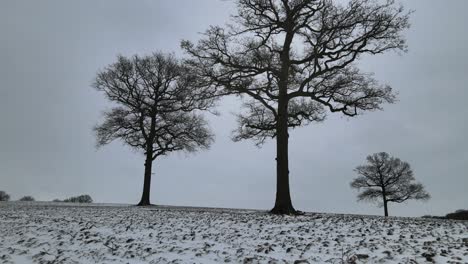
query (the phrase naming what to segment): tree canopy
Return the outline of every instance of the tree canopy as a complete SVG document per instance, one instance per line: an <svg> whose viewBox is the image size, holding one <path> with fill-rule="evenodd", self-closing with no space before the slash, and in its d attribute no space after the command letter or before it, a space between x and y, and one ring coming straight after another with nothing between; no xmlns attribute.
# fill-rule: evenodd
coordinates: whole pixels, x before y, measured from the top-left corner
<svg viewBox="0 0 468 264"><path fill-rule="evenodd" d="M116 63L112 64L98 73L94 85L97 90L103 92L109 100L117 104L111 110L104 113L104 122L95 127L98 146L103 146L116 139L120 139L130 146L146 153L148 146L153 148L152 160L170 152L179 150L194 151L199 147L205 148L209 146L213 138L205 120L196 110L207 110L213 102L209 100L199 100L203 95L202 91L193 88L190 84L192 80L187 69L182 66L173 55L158 53L152 55L141 57L136 55L130 58L119 56Z"/></svg>
<svg viewBox="0 0 468 264"><path fill-rule="evenodd" d="M287 103L287 123L289 127L297 127L315 121L321 121L325 118L326 110L343 113L348 116L354 116L363 111L380 109L383 102L392 103L396 98L389 85L382 85L369 73L362 72L355 62L363 55L371 55L383 53L390 50L405 51L407 47L402 31L409 27L408 15L401 6L396 5L393 1L380 2L371 0L352 0L347 6L331 1L306 0L302 1L254 0L237 0L238 13L227 27L211 26L197 44L187 41L182 41L182 47L192 58L188 61L192 67L202 78L202 84L216 88L220 94L240 94L248 96L243 113L239 115L239 124L235 139L253 139L262 144L267 137L275 137L278 117L278 102L283 95Z"/></svg>

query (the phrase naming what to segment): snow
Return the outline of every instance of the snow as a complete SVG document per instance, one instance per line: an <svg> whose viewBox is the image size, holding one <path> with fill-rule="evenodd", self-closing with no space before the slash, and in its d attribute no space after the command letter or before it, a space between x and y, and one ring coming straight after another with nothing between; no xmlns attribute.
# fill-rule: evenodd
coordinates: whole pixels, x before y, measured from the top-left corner
<svg viewBox="0 0 468 264"><path fill-rule="evenodd" d="M456 263L468 263L468 222L434 219L406 218L351 215L341 215L309 213L300 217L270 215L263 211L175 207L151 207L141 208L119 205L75 205L56 203L11 203L0 203L0 263L220 263L224 262L239 263Z"/></svg>

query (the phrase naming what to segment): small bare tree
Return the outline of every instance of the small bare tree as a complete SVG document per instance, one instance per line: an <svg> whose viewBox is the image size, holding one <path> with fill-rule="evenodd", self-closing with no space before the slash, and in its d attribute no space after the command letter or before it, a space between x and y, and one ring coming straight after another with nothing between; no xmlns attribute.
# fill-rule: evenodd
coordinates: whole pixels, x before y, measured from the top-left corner
<svg viewBox="0 0 468 264"><path fill-rule="evenodd" d="M155 159L175 151L183 151L192 152L202 148L208 148L213 138L206 121L198 110L208 110L212 105L213 101L205 98L202 91L191 86L193 78L189 71L172 55L157 53L144 57L134 56L130 58L119 56L117 61L98 73L93 86L99 91L103 92L109 100L118 105L104 113L104 122L95 127L98 147L105 145L118 138L133 148L142 151L145 155L145 167L143 193L139 205L150 205L150 188L152 172L152 164Z"/></svg>
<svg viewBox="0 0 468 264"><path fill-rule="evenodd" d="M409 27L408 14L391 0L384 1L368 0L352 0L345 6L330 0L237 0L238 12L227 29L221 27L213 26L207 30L203 39L196 44L186 41L182 41L182 47L191 57L188 62L194 72L200 76L199 85L214 89L219 95L232 94L247 96L250 100L245 100L245 111L239 115L239 126L233 140L254 139L260 145L268 138L276 138L276 202L271 212L281 214L292 214L296 213L291 201L289 186L288 147L288 129L303 126L311 122L324 120L326 109L349 116L354 116L365 111L380 109L383 103L392 103L395 97L390 86L379 84L370 74L360 71L355 63L362 55L373 55L392 50L404 51L406 46L402 31Z"/></svg>
<svg viewBox="0 0 468 264"><path fill-rule="evenodd" d="M351 182L351 187L359 190L364 189L358 196L359 201L380 201L379 205L384 207L384 215L388 217L388 208L387 204L390 202L401 203L411 199L422 200L427 200L431 197L424 189L423 185L416 182L409 164L403 161L398 158L392 157L386 152L382 152L367 156L367 160L368 164L356 167L355 171L360 175Z"/></svg>

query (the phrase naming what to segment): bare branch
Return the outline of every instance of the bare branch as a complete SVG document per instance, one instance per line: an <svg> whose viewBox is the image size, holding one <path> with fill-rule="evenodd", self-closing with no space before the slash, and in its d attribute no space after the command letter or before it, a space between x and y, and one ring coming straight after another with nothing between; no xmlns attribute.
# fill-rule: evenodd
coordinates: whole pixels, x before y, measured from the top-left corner
<svg viewBox="0 0 468 264"><path fill-rule="evenodd" d="M304 0L300 1L272 0L237 0L238 11L230 25L226 29L214 26L210 27L199 42L195 44L184 40L181 45L190 57L186 62L192 73L197 76L196 83L214 97L230 94L245 94L257 103L245 103L245 110L252 112L240 114L238 119L240 123L235 140L252 138L262 143L266 138L275 136L274 128L278 115L278 102L284 100L288 110L294 111L288 115L288 127L294 127L305 125L313 121L320 122L325 118L324 107L331 112L338 112L348 116L355 116L366 111L381 110L383 103L394 103L396 96L390 86L380 84L369 74L359 71L355 63L365 54L373 55L391 51L406 51L406 45L403 33L409 26L409 14L392 0L383 2L375 0L352 0L345 6L329 0Z"/></svg>

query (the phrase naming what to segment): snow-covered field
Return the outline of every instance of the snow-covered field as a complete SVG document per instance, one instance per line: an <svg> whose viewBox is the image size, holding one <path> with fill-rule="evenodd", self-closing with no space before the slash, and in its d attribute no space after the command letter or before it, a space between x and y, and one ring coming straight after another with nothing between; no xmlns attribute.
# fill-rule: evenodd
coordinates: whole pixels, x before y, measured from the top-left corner
<svg viewBox="0 0 468 264"><path fill-rule="evenodd" d="M468 263L468 222L421 219L415 218L390 218L386 220L380 217L324 214L309 214L297 217L269 215L260 211L165 207L138 208L127 206L80 206L49 203L14 203L0 203L0 263L222 263L226 262L237 263L426 263L430 261L438 263Z"/></svg>

